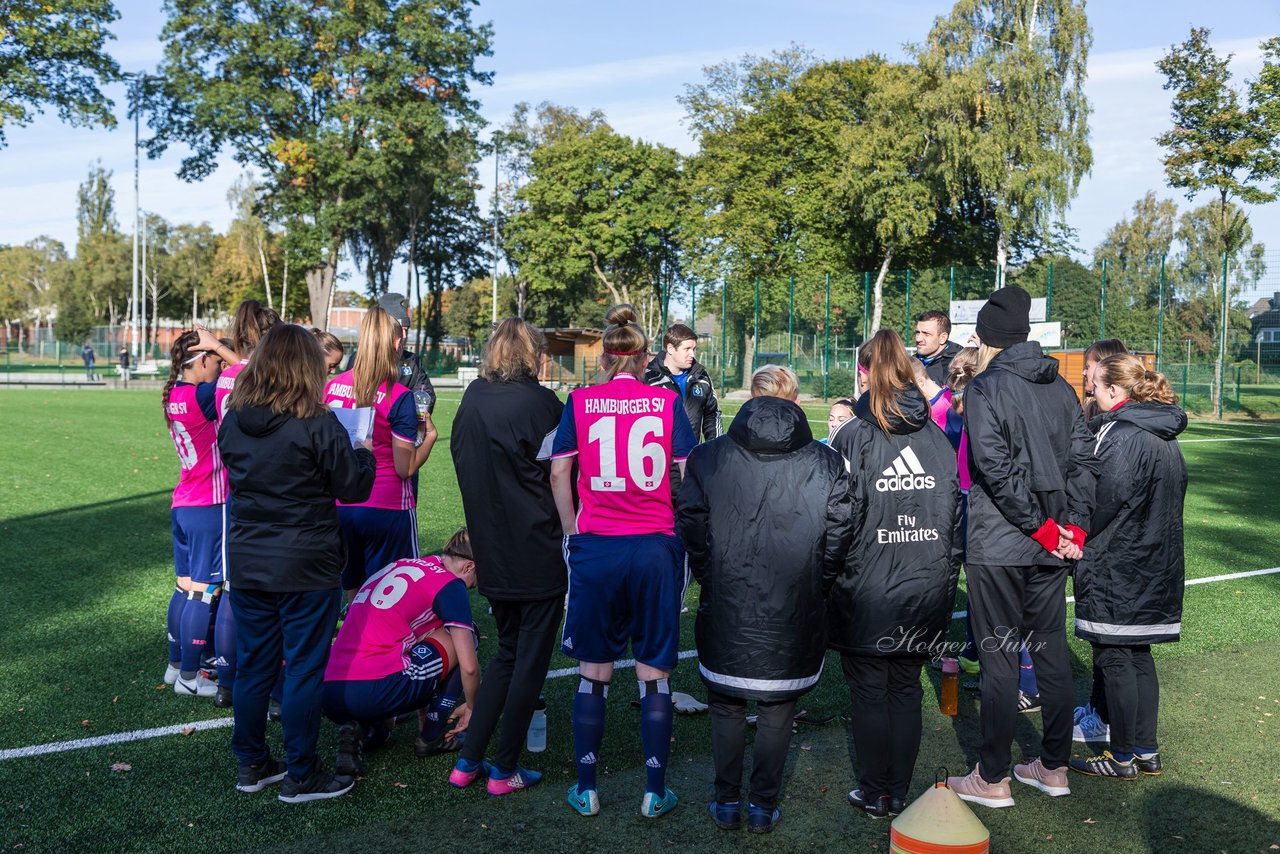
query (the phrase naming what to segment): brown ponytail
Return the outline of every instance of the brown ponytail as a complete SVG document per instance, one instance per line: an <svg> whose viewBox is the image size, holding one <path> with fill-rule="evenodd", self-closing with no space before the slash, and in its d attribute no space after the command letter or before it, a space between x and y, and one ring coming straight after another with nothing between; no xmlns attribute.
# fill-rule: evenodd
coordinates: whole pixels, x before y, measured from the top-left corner
<svg viewBox="0 0 1280 854"><path fill-rule="evenodd" d="M1159 372L1147 370L1141 359L1130 354L1121 354L1107 357L1100 361L1095 373L1095 387L1099 383L1124 389L1129 400L1136 402L1153 402L1169 405L1176 404L1177 398L1166 378Z"/></svg>
<svg viewBox="0 0 1280 854"><path fill-rule="evenodd" d="M638 326L634 307L627 303L611 307L605 315L606 327L602 337L603 351L601 362L603 383L611 380L620 373L629 373L641 378L649 360L647 334Z"/></svg>
<svg viewBox="0 0 1280 854"><path fill-rule="evenodd" d="M894 330L881 329L860 349L858 362L868 373L869 387L867 392L872 416L886 433L891 429L890 414L905 422L909 422L897 401L899 394L914 386L914 373L910 357L907 353L900 337Z"/></svg>
<svg viewBox="0 0 1280 854"><path fill-rule="evenodd" d="M248 357L268 330L281 322L279 315L272 309L264 307L257 300L245 300L238 307L231 324L230 336L233 342L233 348L240 360Z"/></svg>
<svg viewBox="0 0 1280 854"><path fill-rule="evenodd" d="M194 356L201 353L192 349L200 340L199 334L195 331L185 331L174 340L170 350L170 373L162 392L162 411L167 424L171 421L168 410L168 403L172 390L181 377L186 362Z"/></svg>

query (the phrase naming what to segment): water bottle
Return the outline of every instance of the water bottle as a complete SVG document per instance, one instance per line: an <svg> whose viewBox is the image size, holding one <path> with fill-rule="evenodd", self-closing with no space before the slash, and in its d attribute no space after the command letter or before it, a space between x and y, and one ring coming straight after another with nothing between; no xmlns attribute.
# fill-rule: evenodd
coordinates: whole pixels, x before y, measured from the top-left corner
<svg viewBox="0 0 1280 854"><path fill-rule="evenodd" d="M528 730L527 736L526 749L533 753L545 751L546 747L547 726L546 705L544 697L540 696L535 706Z"/></svg>
<svg viewBox="0 0 1280 854"><path fill-rule="evenodd" d="M942 661L943 667L943 673L941 685L940 710L944 715L956 716L958 712L959 664L956 658L944 657Z"/></svg>

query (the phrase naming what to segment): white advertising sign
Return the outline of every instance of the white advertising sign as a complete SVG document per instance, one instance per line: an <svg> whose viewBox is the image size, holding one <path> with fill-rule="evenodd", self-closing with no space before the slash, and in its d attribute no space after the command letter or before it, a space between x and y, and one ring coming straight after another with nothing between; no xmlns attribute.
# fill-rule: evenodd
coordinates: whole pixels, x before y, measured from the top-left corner
<svg viewBox="0 0 1280 854"><path fill-rule="evenodd" d="M950 319L953 324L976 324L978 312L987 300L953 300L950 304ZM1034 323L1046 321L1047 307L1047 298L1032 298L1029 320Z"/></svg>
<svg viewBox="0 0 1280 854"><path fill-rule="evenodd" d="M1044 348L1057 348L1062 347L1061 322L1034 322L1030 324L1031 330L1028 340L1039 342ZM953 324L950 339L962 346L970 346L970 340L975 334L976 323Z"/></svg>

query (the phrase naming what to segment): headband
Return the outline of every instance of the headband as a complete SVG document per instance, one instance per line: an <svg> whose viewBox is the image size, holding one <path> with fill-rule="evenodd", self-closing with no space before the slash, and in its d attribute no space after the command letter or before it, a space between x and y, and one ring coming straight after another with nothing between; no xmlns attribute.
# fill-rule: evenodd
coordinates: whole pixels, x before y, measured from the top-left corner
<svg viewBox="0 0 1280 854"><path fill-rule="evenodd" d="M603 352L608 355L620 357L644 355L646 352L645 350L629 351L622 351L604 350Z"/></svg>
<svg viewBox="0 0 1280 854"><path fill-rule="evenodd" d="M869 370L865 367L859 363L857 366L858 373L861 375L869 375Z"/></svg>

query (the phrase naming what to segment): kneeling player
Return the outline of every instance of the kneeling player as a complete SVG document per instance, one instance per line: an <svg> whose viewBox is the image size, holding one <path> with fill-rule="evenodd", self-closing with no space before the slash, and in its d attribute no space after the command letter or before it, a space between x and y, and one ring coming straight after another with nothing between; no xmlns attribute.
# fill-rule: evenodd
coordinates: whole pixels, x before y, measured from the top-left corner
<svg viewBox="0 0 1280 854"><path fill-rule="evenodd" d="M386 720L407 712L419 710L421 727L414 750L421 757L459 749L479 684L479 670L468 590L475 586L475 565L466 528L452 535L440 556L397 560L370 577L356 593L330 653L322 695L323 712L340 726L337 774L353 776L363 774L362 737L365 727L381 728ZM459 694L465 694L466 701L458 707ZM456 725L446 733L449 721Z"/></svg>
<svg viewBox="0 0 1280 854"><path fill-rule="evenodd" d="M640 813L652 819L674 809L678 797L664 785L672 728L672 706L668 676L677 663L680 609L686 580L682 547L675 535L668 472L674 460L683 476L684 461L696 443L679 394L668 389L645 386L639 379L647 362L648 341L629 305L610 309L603 338L603 384L571 392L553 446L551 478L553 493L566 537L565 551L570 581L562 651L580 661L580 681L573 708L574 747L578 758L578 784L568 791L568 803L583 816L599 812L595 773L603 736L606 701L614 661L622 657L629 639L636 662L642 709L641 739L646 761L646 787ZM575 490L581 506L575 517L572 469L575 455L580 469Z"/></svg>

